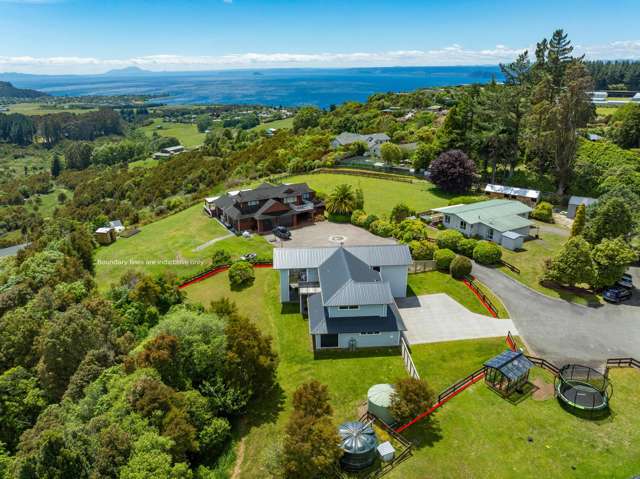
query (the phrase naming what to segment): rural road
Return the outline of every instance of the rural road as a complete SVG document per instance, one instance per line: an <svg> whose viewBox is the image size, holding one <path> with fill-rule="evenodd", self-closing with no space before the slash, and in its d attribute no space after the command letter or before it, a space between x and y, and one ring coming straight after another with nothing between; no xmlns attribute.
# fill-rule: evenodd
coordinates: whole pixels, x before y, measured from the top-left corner
<svg viewBox="0 0 640 479"><path fill-rule="evenodd" d="M584 306L570 303L561 299L550 298L527 287L498 270L474 264L473 273L479 280L490 287L495 294L499 296L509 311L510 317L516 326L520 335L534 354L551 361L560 366L570 363L579 363L594 366L601 366L607 358L620 357L631 357L640 358L640 292L635 289L633 300L619 305L605 304L595 307ZM640 268L631 268L637 286L640 281Z"/></svg>

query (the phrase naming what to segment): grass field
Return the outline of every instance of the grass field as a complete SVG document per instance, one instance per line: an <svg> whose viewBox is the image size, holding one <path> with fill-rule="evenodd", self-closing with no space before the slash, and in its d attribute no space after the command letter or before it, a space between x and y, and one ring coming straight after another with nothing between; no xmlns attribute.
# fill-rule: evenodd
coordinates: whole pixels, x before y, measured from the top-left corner
<svg viewBox="0 0 640 479"><path fill-rule="evenodd" d="M98 110L95 108L65 108L62 106L58 107L36 102L31 102L27 103L20 103L9 105L9 113L18 113L26 115L43 115L55 113L85 113Z"/></svg>
<svg viewBox="0 0 640 479"><path fill-rule="evenodd" d="M58 199L58 194L63 193L66 195L67 199L71 199L73 195L73 192L65 188L61 187L55 187L53 191L47 194L42 195L38 195L41 201L38 207L39 213L45 218L50 218L53 214L56 207L60 206ZM28 203L32 206L34 204Z"/></svg>
<svg viewBox="0 0 640 479"><path fill-rule="evenodd" d="M199 251L194 251L195 248L215 238L221 238L229 233L218 223L202 213L200 204L142 227L141 232L129 238L120 237L114 244L100 247L96 253L96 280L102 290L114 283L129 269L141 270L150 274L157 274L170 270L180 277L192 275L203 269L208 264L215 248L223 248L236 257L249 252L269 254L272 247L260 235L248 239L232 236L221 240ZM173 264L173 260L182 264Z"/></svg>
<svg viewBox="0 0 640 479"><path fill-rule="evenodd" d="M416 443L413 456L390 473L391 478L479 478L490 477L511 478L536 477L541 470L548 477L628 478L640 467L640 428L636 428L637 410L640 405L640 374L634 370L618 370L611 373L615 392L611 404L613 414L607 419L595 422L579 419L563 410L553 398L543 401L528 398L516 405L509 403L480 383L461 394L437 412L431 426L425 429L420 423L408 429L407 436ZM244 452L240 478L261 478L267 476L266 470L290 413L291 394L300 383L315 378L329 386L336 424L357 417L356 408L363 401L370 386L382 382L392 382L405 375L399 356L386 351L365 351L335 354L326 359L313 360L306 321L292 308L277 303L278 277L275 271L258 268L254 285L239 293L229 292L227 276L222 274L185 289L189 300L205 304L224 296L235 298L242 312L250 315L263 331L271 334L280 359L278 378L281 389L269 400L262 402L259 410L252 412L243 438ZM483 362L507 348L503 337L412 346L413 357L419 372L437 392L481 366ZM548 383L552 379L544 372L534 369L531 378L543 377Z"/></svg>
<svg viewBox="0 0 640 479"><path fill-rule="evenodd" d="M415 179L413 183L407 183L375 178L347 175L321 173L323 174L299 175L285 179L287 183L305 182L315 190L330 194L337 185L345 183L350 184L355 188L362 188L365 202L365 210L369 213L373 213L378 215L389 214L394 205L400 202L404 202L412 208L418 211L423 211L428 209L447 205L451 196L439 190L432 183Z"/></svg>
<svg viewBox="0 0 640 479"><path fill-rule="evenodd" d="M288 119L277 120L265 123L261 123L261 124L251 129L257 131L262 131L270 128L281 129L291 129L293 126L293 118L286 118Z"/></svg>
<svg viewBox="0 0 640 479"><path fill-rule="evenodd" d="M162 119L158 118L153 120L153 124L140 128L147 136L151 137L155 131L159 136L170 137L174 137L178 139L183 146L189 148L201 145L204 141L206 134L198 132L197 128L195 124L191 124L164 122Z"/></svg>
<svg viewBox="0 0 640 479"><path fill-rule="evenodd" d="M427 273L411 274L408 277L408 285L411 294L417 295L443 293L447 294L472 312L484 315L489 315L488 311L474 294L462 281L456 280L449 274L438 271L432 271ZM484 291L498 310L498 317L503 318L508 318L508 313L500 300L484 286Z"/></svg>

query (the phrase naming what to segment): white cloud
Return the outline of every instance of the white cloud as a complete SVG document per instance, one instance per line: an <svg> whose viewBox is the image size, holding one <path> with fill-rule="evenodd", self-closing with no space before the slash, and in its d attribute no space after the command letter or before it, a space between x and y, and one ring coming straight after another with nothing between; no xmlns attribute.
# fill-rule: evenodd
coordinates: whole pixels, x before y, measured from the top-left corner
<svg viewBox="0 0 640 479"><path fill-rule="evenodd" d="M399 50L383 52L323 53L250 53L213 56L198 56L167 54L162 54L121 59L102 59L90 57L64 57L0 56L0 71L13 71L33 73L99 73L110 69L131 66L157 71L195 71L240 68L315 67L401 66L448 65L485 65L511 61L525 48L513 48L503 45L497 45L493 48L476 50L465 48L457 43L442 48L426 50ZM640 59L640 40L629 40L600 45L576 46L575 54L584 54L591 59Z"/></svg>

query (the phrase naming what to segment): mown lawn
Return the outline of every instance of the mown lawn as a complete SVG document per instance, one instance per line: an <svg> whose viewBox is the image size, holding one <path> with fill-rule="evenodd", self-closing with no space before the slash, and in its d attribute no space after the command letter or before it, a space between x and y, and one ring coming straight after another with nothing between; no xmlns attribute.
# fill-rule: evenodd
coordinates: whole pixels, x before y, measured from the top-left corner
<svg viewBox="0 0 640 479"><path fill-rule="evenodd" d="M548 477L630 477L640 466L640 430L637 426L637 409L640 405L640 374L634 370L618 370L611 373L615 393L612 400L612 414L609 419L597 422L582 420L564 411L554 399L539 402L529 398L515 406L504 400L480 383L460 394L436 413L432 426L425 430L421 425L412 426L406 435L417 445L411 458L391 472L388 477L405 478L536 477L541 470ZM366 392L371 385L381 382L391 382L405 375L399 356L380 351L335 355L328 359L313 360L306 321L294 309L278 303L278 274L272 270L257 269L255 284L240 293L229 292L226 274L220 275L185 289L188 300L208 304L211 300L226 296L234 298L243 312L251 316L264 331L271 334L280 358L278 377L281 390L250 416L244 437L244 452L240 478L265 478L276 445L281 437L291 410L291 394L300 383L315 378L329 386L337 423L355 418L357 405L366 399ZM448 342L413 346L413 357L419 372L437 393L481 366L483 362L506 349L504 338ZM541 376L551 382L549 375L536 369L532 373L532 379Z"/></svg>
<svg viewBox="0 0 640 479"><path fill-rule="evenodd" d="M165 271L171 271L180 277L192 275L203 269L208 264L215 249L223 248L236 257L251 252L269 255L272 247L263 237L255 236L249 239L233 236L219 241L199 251L194 251L195 248L213 239L226 236L229 232L216 221L203 214L201 205L197 204L185 210L142 227L140 233L128 238L119 237L115 243L100 247L96 253L96 279L100 288L104 289L117 282L126 271L131 269L143 271L150 274L159 274Z"/></svg>
<svg viewBox="0 0 640 479"><path fill-rule="evenodd" d="M530 287L546 295L581 304L599 303L598 297L586 291L573 291L562 289L556 289L543 286L539 281L545 271L545 261L549 258L553 258L559 251L568 238L562 235L542 231L539 239L524 242L522 251L512 251L502 248L503 254L503 260L518 267L522 271L518 274L505 267L500 268L503 272Z"/></svg>
<svg viewBox="0 0 640 479"><path fill-rule="evenodd" d="M270 128L281 129L291 129L293 126L293 118L286 118L288 119L277 120L265 123L262 123L251 129L257 131L262 131Z"/></svg>
<svg viewBox="0 0 640 479"><path fill-rule="evenodd" d="M501 398L481 382L456 397L436 413L431 427L426 429L412 426L406 435L417 444L412 457L389 474L390 478L486 478L491 477L513 479L541 477L558 478L628 478L636 474L640 466L640 429L638 425L637 411L640 406L640 375L637 370L613 370L610 376L615 391L611 401L611 415L606 419L595 421L581 419L564 410L553 397L540 402L530 397L515 405ZM449 368L446 363L474 354L473 350L467 351L451 351L465 354L460 356L448 355L446 343L438 355L431 355L431 371ZM547 372L534 368L530 379L540 377L550 384L554 380ZM427 372L426 377L431 377L431 372Z"/></svg>
<svg viewBox="0 0 640 479"><path fill-rule="evenodd" d="M486 315L490 314L474 293L461 281L452 278L450 274L438 271L425 272L427 273L410 274L408 277L408 287L410 295L419 295L441 293L445 293L471 311L479 314ZM508 313L502 303L485 285L481 285L485 293L498 310L498 317L503 318L508 318Z"/></svg>
<svg viewBox="0 0 640 479"><path fill-rule="evenodd" d="M147 136L151 137L155 131L159 136L170 137L174 137L178 139L183 146L189 148L201 145L204 141L206 134L198 132L196 125L192 124L165 122L159 118L154 119L152 124L141 128L141 129Z"/></svg>
<svg viewBox="0 0 640 479"><path fill-rule="evenodd" d="M433 184L426 181L416 180L412 183L407 183L375 178L337 174L323 174L299 175L285 179L287 183L305 182L315 190L330 194L337 185L345 183L350 184L355 188L361 188L364 194L365 208L367 212L379 215L388 215L397 203L403 202L419 212L432 208L446 206L451 196L437 189Z"/></svg>

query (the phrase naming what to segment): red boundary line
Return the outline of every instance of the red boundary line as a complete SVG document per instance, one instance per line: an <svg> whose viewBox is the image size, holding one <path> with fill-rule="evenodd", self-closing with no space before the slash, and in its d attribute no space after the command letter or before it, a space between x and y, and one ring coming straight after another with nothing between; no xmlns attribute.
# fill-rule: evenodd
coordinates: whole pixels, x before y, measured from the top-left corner
<svg viewBox="0 0 640 479"><path fill-rule="evenodd" d="M440 401L424 412L419 415L411 421L400 427L394 430L396 433L400 433L412 425L418 422L426 417L442 406L447 402L477 382L485 376L484 371L482 373L460 386L456 391L441 401Z"/></svg>
<svg viewBox="0 0 640 479"><path fill-rule="evenodd" d="M462 279L463 283L469 288L489 313L490 313L492 317L497 318L497 315L488 305L482 298L478 293L469 283L466 279Z"/></svg>
<svg viewBox="0 0 640 479"><path fill-rule="evenodd" d="M186 281L178 286L179 289L182 289L186 287L218 274L219 273L228 270L230 267L230 265L223 265L215 268L201 275ZM259 264L254 264L254 268L271 268L273 263L261 263Z"/></svg>

